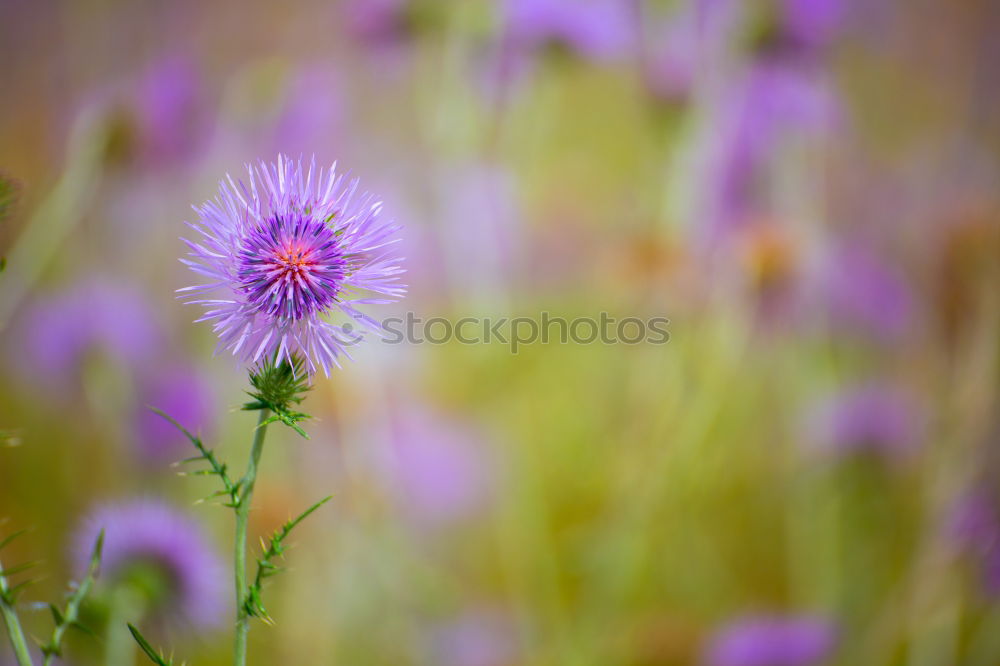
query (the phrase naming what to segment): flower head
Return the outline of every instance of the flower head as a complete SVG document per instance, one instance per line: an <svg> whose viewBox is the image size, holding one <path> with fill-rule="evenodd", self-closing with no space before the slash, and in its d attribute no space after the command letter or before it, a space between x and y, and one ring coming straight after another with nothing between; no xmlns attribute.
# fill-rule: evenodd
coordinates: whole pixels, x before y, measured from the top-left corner
<svg viewBox="0 0 1000 666"><path fill-rule="evenodd" d="M765 617L749 617L724 626L713 638L708 648L705 661L710 666L806 666L819 663L830 656L836 646L836 631L828 621L813 617Z"/></svg>
<svg viewBox="0 0 1000 666"><path fill-rule="evenodd" d="M96 535L103 527L105 536L101 566L103 582L114 586L128 585L144 596L150 610L163 618L188 621L195 626L218 625L224 614L226 602L226 569L195 521L171 506L154 500L139 500L125 503L104 505L91 513L77 532L74 543L76 564L80 570L85 570Z"/></svg>
<svg viewBox="0 0 1000 666"><path fill-rule="evenodd" d="M266 359L294 363L294 356L302 357L310 374L321 368L326 374L348 347L362 337L351 325L335 326L324 319L337 310L376 333L382 330L376 321L354 308L359 304L385 304L403 296L406 287L396 281L403 270L393 248L398 227L381 220L381 203L369 194L358 192L358 181L336 173L335 167L316 169L314 161L307 168L280 155L276 163L248 166L249 182L222 181L219 196L198 208L199 223L190 225L202 236L199 241L184 240L192 251L181 261L210 282L180 290L193 302L206 306L206 314L198 321L211 321L223 347L252 367Z"/></svg>

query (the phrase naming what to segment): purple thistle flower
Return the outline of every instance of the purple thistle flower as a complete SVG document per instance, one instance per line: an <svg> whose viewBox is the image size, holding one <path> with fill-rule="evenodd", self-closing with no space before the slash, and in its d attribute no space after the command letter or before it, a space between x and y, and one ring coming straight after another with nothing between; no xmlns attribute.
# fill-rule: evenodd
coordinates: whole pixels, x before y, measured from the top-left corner
<svg viewBox="0 0 1000 666"><path fill-rule="evenodd" d="M226 569L197 524L189 517L171 506L152 499L142 499L99 507L86 518L74 539L75 564L80 571L86 568L95 538L101 529L105 530L101 580L102 584L119 585L140 582L136 577L143 575L143 590L156 592L149 597L151 611L161 618L188 622L195 626L218 626L225 615L228 595L225 582L228 578ZM150 578L155 578L155 587L148 586Z"/></svg>
<svg viewBox="0 0 1000 666"><path fill-rule="evenodd" d="M725 626L712 637L706 650L705 663L709 666L807 666L821 662L832 654L837 643L836 630L829 621L816 617L803 616L781 617L759 616L742 619Z"/></svg>
<svg viewBox="0 0 1000 666"><path fill-rule="evenodd" d="M354 307L361 304L387 304L403 296L406 287L396 280L404 271L393 248L400 227L381 221L381 203L368 193L358 193L358 181L336 173L335 167L316 169L314 160L307 168L280 155L276 163L248 166L249 182L221 181L219 197L198 208L199 224L188 224L203 236L198 242L185 239L191 258L180 260L210 281L180 290L192 302L206 306L206 314L197 321L211 321L220 338L219 349L227 349L251 367L267 359L292 362L292 356L301 355L311 375L321 368L328 376L331 366L339 366L338 357L361 336L358 331L326 322L324 317L337 310L376 333L382 332L380 324Z"/></svg>
<svg viewBox="0 0 1000 666"><path fill-rule="evenodd" d="M847 455L866 451L890 458L901 456L912 450L917 443L919 435L919 424L916 410L908 396L891 387L872 384L849 389L826 400L818 407L810 424L818 433L824 449L835 453Z"/></svg>

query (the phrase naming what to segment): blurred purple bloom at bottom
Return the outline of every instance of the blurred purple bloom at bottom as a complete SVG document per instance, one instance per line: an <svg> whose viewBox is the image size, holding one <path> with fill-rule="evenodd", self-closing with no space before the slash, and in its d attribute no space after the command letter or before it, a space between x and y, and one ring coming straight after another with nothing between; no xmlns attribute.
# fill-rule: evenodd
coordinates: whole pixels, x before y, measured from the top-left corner
<svg viewBox="0 0 1000 666"><path fill-rule="evenodd" d="M832 623L822 618L803 616L781 617L758 616L742 619L725 626L712 637L705 653L706 666L808 666L819 663L833 654L837 641L837 632Z"/></svg>
<svg viewBox="0 0 1000 666"><path fill-rule="evenodd" d="M105 537L100 582L104 585L122 585L137 584L149 595L150 611L161 619L186 622L196 627L219 626L226 611L228 572L196 521L172 506L155 500L142 499L129 502L104 505L91 512L77 532L73 543L76 568L81 571L86 568L95 539L101 529L105 529Z"/></svg>
<svg viewBox="0 0 1000 666"><path fill-rule="evenodd" d="M814 430L813 434L828 452L841 455L868 452L891 458L904 455L913 449L918 442L920 426L918 414L915 407L907 395L892 387L874 384L868 384L848 389L827 399L819 405L808 425Z"/></svg>

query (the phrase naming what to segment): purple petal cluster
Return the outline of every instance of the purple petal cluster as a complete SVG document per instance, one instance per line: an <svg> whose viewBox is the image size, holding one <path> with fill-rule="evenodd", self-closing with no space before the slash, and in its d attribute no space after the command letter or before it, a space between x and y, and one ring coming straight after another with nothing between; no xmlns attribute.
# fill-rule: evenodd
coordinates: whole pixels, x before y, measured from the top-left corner
<svg viewBox="0 0 1000 666"><path fill-rule="evenodd" d="M210 321L220 339L220 349L228 350L251 367L266 359L290 361L295 354L303 357L310 374L339 365L339 356L347 354L346 347L359 339L360 331L331 324L324 317L338 311L377 334L382 331L377 321L357 310L355 305L392 303L406 292L397 279L404 271L393 248L399 227L381 220L382 205L372 195L358 191L358 181L311 163L308 167L279 155L277 163L248 166L248 182L222 181L219 196L198 208L199 222L189 225L201 235L198 240L185 240L191 251L183 262L209 282L180 290L190 302L204 305L207 313L198 321Z"/></svg>
<svg viewBox="0 0 1000 666"><path fill-rule="evenodd" d="M195 626L218 626L226 612L228 575L224 565L197 524L188 516L169 505L149 499L106 505L97 508L85 519L74 540L75 565L81 570L86 568L94 541L100 529L106 530L101 567L101 583L113 585L121 582L135 566L152 566L160 568L163 580L169 583L169 590L159 606L151 610L164 619L187 622Z"/></svg>
<svg viewBox="0 0 1000 666"><path fill-rule="evenodd" d="M759 616L742 619L725 626L712 637L706 651L705 662L707 666L808 666L817 664L830 657L836 647L837 635L835 627L823 618L804 616L782 617Z"/></svg>

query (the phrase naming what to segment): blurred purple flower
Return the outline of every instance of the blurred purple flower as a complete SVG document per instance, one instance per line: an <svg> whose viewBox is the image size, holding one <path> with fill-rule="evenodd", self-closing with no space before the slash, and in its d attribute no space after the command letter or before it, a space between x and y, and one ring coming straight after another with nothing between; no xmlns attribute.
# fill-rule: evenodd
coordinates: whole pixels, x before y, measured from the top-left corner
<svg viewBox="0 0 1000 666"><path fill-rule="evenodd" d="M819 617L799 616L782 617L778 616L756 616L739 620L723 627L711 639L705 653L706 666L806 666L817 664L831 656L837 644L837 632L832 623Z"/></svg>
<svg viewBox="0 0 1000 666"><path fill-rule="evenodd" d="M349 0L341 6L344 25L348 33L358 39L376 46L393 44L402 41L408 34L409 28L408 13L410 0Z"/></svg>
<svg viewBox="0 0 1000 666"><path fill-rule="evenodd" d="M892 387L875 384L868 384L849 389L827 399L817 407L809 424L815 436L826 451L840 455L846 455L868 452L889 458L897 458L911 451L918 444L920 428L919 415L914 405L907 395Z"/></svg>
<svg viewBox="0 0 1000 666"><path fill-rule="evenodd" d="M209 282L180 290L190 302L205 306L206 314L198 321L211 321L220 339L220 348L229 350L249 366L257 365L264 359L278 361L301 355L310 374L322 369L327 375L349 345L358 340L361 332L332 325L323 318L337 310L378 334L383 330L378 322L356 309L355 305L392 303L406 292L397 277L404 271L393 248L399 227L380 220L381 204L369 193L358 193L358 181L336 173L334 164L329 170L289 160L280 154L276 163L248 165L249 183L222 180L218 197L198 208L199 223L189 225L202 236L198 242L185 240L191 251L183 262Z"/></svg>
<svg viewBox="0 0 1000 666"><path fill-rule="evenodd" d="M146 459L153 462L170 462L183 458L190 449L190 443L178 429L159 415L151 411L149 407L155 407L165 412L190 431L209 439L215 424L215 402L212 390L201 374L192 368L179 365L174 367L159 367L152 371L145 371L138 383L133 427L136 449Z"/></svg>
<svg viewBox="0 0 1000 666"><path fill-rule="evenodd" d="M705 234L712 243L725 239L730 231L752 220L769 215L773 197L768 177L785 141L795 137L820 138L839 122L839 105L831 89L824 80L802 70L760 63L750 69L741 82L734 86L713 105L706 128L705 161L707 169L705 191L706 195Z"/></svg>
<svg viewBox="0 0 1000 666"><path fill-rule="evenodd" d="M168 56L153 64L137 85L135 105L141 142L140 148L144 158L153 163L164 163L175 162L192 154L201 141L205 121L201 83L196 65L183 55L176 54Z"/></svg>
<svg viewBox="0 0 1000 666"><path fill-rule="evenodd" d="M983 584L987 592L992 595L1000 594L1000 505L994 492L984 487L975 489L962 496L953 509L948 522L946 532L958 548L972 557L980 569Z"/></svg>
<svg viewBox="0 0 1000 666"><path fill-rule="evenodd" d="M522 247L522 225L515 187L511 175L502 169L489 165L469 164L442 180L440 222L436 229L436 241L440 245L450 288L459 290L465 294L474 293L478 300L488 299L503 295L517 276L517 265Z"/></svg>
<svg viewBox="0 0 1000 666"><path fill-rule="evenodd" d="M17 351L12 362L25 377L35 380L53 391L65 394L72 383L77 382L87 355L94 352L104 353L128 367L137 366L160 352L162 341L154 313L138 290L101 279L94 279L48 297L37 300L24 311L14 335L19 342L9 348Z"/></svg>
<svg viewBox="0 0 1000 666"><path fill-rule="evenodd" d="M582 57L597 61L607 61L624 56L636 41L635 20L631 3L626 0L506 0L504 5L507 35L510 45L520 49L535 49L553 44L565 47Z"/></svg>
<svg viewBox="0 0 1000 666"><path fill-rule="evenodd" d="M488 498L490 481L484 443L478 439L470 426L419 407L407 406L398 410L392 420L391 441L385 455L384 464L403 509L410 518L424 525L438 526L468 517L481 507Z"/></svg>
<svg viewBox="0 0 1000 666"><path fill-rule="evenodd" d="M657 99L669 102L684 102L691 94L697 72L699 55L704 54L703 42L704 34L698 30L695 10L691 7L670 17L651 21L650 34L645 38L643 75L649 92Z"/></svg>
<svg viewBox="0 0 1000 666"><path fill-rule="evenodd" d="M516 653L513 627L497 613L480 610L475 610L466 613L449 622L439 625L432 630L432 663L442 666L503 666L513 662Z"/></svg>
<svg viewBox="0 0 1000 666"><path fill-rule="evenodd" d="M190 517L171 506L156 500L141 499L122 503L104 505L91 512L78 530L73 541L75 562L79 570L85 569L98 532L104 528L105 535L100 582L105 585L137 584L149 595L150 611L161 619L186 622L197 627L219 626L225 614L228 596L226 582L228 575L225 567L199 526Z"/></svg>
<svg viewBox="0 0 1000 666"><path fill-rule="evenodd" d="M913 306L911 294L902 277L874 253L859 243L844 245L832 251L827 258L822 269L821 286L825 303L834 326L849 332L859 332L872 336L883 343L897 340L905 335L911 322Z"/></svg>
<svg viewBox="0 0 1000 666"><path fill-rule="evenodd" d="M822 48L830 44L836 36L843 23L845 11L845 0L779 0L781 16L781 28L784 37L794 45L812 49Z"/></svg>
<svg viewBox="0 0 1000 666"><path fill-rule="evenodd" d="M339 79L336 72L319 64L301 69L292 77L285 95L285 106L275 125L273 147L286 154L296 155L309 153L321 149L335 150L343 128L345 113Z"/></svg>

